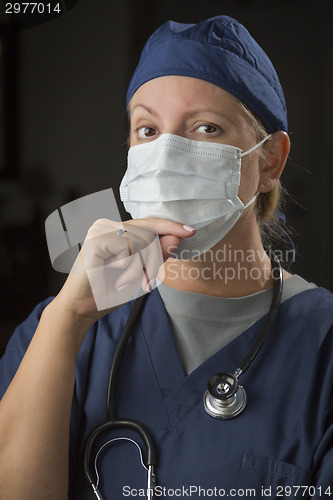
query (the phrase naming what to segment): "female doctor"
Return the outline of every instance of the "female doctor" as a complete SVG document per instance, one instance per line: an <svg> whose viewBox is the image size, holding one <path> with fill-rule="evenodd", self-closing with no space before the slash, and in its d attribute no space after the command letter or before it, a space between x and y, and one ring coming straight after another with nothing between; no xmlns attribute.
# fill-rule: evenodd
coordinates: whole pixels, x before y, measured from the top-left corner
<svg viewBox="0 0 333 500"><path fill-rule="evenodd" d="M269 59L241 24L223 15L192 26L168 22L154 33L145 47L129 87L130 144L128 168L121 184L121 198L133 218L122 224L100 219L89 231L78 260L58 296L39 305L14 334L0 365L0 498L7 500L93 499L94 493L81 470L87 436L111 416L139 421L145 426L156 449L155 468L155 497L250 496L329 498L333 493L333 429L332 294L284 270L280 275L277 262L266 249L280 194L279 180L289 151L285 102L279 80ZM143 448L143 464L148 465L144 439L128 428L102 433L91 445L87 460L97 498L149 497L146 474L133 439ZM154 255L147 259L140 280L146 298L130 329L130 335L121 357L111 411L106 404L110 367L123 330L134 305L132 283L137 279L141 260L130 259L157 239L165 265L157 267ZM118 295L118 301L97 308L88 271L103 265L119 269L113 288ZM258 352L242 371L236 371L249 353L269 316L273 319ZM223 408L223 395L241 386L245 388L231 411ZM214 374L231 373L230 378L214 386ZM207 381L215 398L208 398Z"/></svg>

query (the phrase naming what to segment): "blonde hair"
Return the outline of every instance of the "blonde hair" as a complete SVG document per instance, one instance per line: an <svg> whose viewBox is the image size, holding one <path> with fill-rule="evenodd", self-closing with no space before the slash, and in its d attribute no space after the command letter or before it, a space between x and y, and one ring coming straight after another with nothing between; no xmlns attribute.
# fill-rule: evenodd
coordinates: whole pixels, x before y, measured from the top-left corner
<svg viewBox="0 0 333 500"><path fill-rule="evenodd" d="M259 226L261 233L262 240L265 245L270 245L272 241L281 240L285 241L286 232L282 225L281 219L276 214L281 211L284 204L284 197L285 191L279 179L275 184L271 191L264 193L259 193L256 203L256 213ZM260 120L246 105L239 101L239 106L243 111L251 120L256 137L257 142L259 142L267 136L268 132ZM266 152L263 146L261 146L258 151L260 155L264 160L268 160Z"/></svg>

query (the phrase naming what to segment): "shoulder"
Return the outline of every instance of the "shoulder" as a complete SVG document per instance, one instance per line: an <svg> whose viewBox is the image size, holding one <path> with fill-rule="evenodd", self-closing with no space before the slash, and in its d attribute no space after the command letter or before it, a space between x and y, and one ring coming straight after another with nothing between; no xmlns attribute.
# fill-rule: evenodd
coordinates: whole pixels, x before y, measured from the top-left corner
<svg viewBox="0 0 333 500"><path fill-rule="evenodd" d="M49 297L37 305L29 315L14 331L8 343L4 354L0 360L0 399L6 390L17 370L27 350L36 330L41 317L44 310L54 297ZM101 340L106 339L118 341L127 319L133 306L134 301L130 301L111 313L107 315L97 322L89 331L78 357L80 363L88 361L94 347L96 335L98 335Z"/></svg>
<svg viewBox="0 0 333 500"><path fill-rule="evenodd" d="M290 309L290 307L294 308L295 312L300 312L306 316L306 317L320 315L321 317L333 320L333 294L325 288L319 287L311 287L300 292L285 301L285 303Z"/></svg>
<svg viewBox="0 0 333 500"><path fill-rule="evenodd" d="M5 353L0 360L0 399L1 399L16 372L37 328L42 313L45 308L54 298L50 297L36 306L30 314L15 330L8 342Z"/></svg>
<svg viewBox="0 0 333 500"><path fill-rule="evenodd" d="M13 351L19 353L23 355L28 347L37 327L40 320L42 314L47 305L52 301L54 297L49 297L43 301L38 304L24 321L17 326L9 340L6 350L6 354L8 354L8 351Z"/></svg>
<svg viewBox="0 0 333 500"><path fill-rule="evenodd" d="M296 338L300 336L302 343L310 343L314 348L318 347L327 341L333 342L333 293L323 288L320 287L308 289L298 293L281 304L278 319L278 328L282 328L287 330L290 336Z"/></svg>

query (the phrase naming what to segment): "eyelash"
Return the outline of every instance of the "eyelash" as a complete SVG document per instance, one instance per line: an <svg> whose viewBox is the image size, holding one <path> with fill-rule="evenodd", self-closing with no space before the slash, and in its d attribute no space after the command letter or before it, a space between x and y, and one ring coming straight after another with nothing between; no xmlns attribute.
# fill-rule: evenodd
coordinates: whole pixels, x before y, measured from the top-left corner
<svg viewBox="0 0 333 500"><path fill-rule="evenodd" d="M155 136L157 132L157 131L154 127L148 126L142 126L135 129L135 131L139 139L148 139ZM151 136L145 136L141 137L140 135L140 131L145 131L143 130L147 129L155 131L155 134Z"/></svg>
<svg viewBox="0 0 333 500"><path fill-rule="evenodd" d="M215 129L214 132L210 133L205 133L202 135L215 135L220 132L221 132L222 128L217 125L210 123L205 123L195 127L197 128L193 131L198 131L198 129L202 127L206 127L208 128L210 127ZM200 131L199 133L201 133Z"/></svg>
<svg viewBox="0 0 333 500"><path fill-rule="evenodd" d="M204 123L197 126L192 131L192 132L196 132L202 135L210 136L214 136L222 132L222 128L219 126L215 124L209 123ZM154 127L145 125L146 126L141 126L135 129L135 132L139 140L151 139L152 138L159 134L158 130ZM211 128L212 128L216 129L214 131L210 133L206 133L198 132L198 129L202 127ZM143 135L145 136L141 136L140 133L141 131L144 135L144 131L147 130L154 131L154 134L149 136Z"/></svg>

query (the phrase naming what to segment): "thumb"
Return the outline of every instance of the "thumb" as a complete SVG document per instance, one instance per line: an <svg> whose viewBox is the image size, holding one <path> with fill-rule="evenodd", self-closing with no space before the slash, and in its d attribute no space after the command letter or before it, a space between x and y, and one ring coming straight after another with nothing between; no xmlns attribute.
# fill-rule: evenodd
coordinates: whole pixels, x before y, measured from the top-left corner
<svg viewBox="0 0 333 500"><path fill-rule="evenodd" d="M167 260L174 251L181 241L183 239L179 237L174 235L166 235L161 237L160 238L160 244L163 256L163 261Z"/></svg>
<svg viewBox="0 0 333 500"><path fill-rule="evenodd" d="M168 259L180 243L182 239L182 237L171 234L165 234L167 235L160 236L160 244L164 261ZM192 236L194 235L196 231L195 230L191 228L192 229L186 229L186 233L183 237L187 237Z"/></svg>

